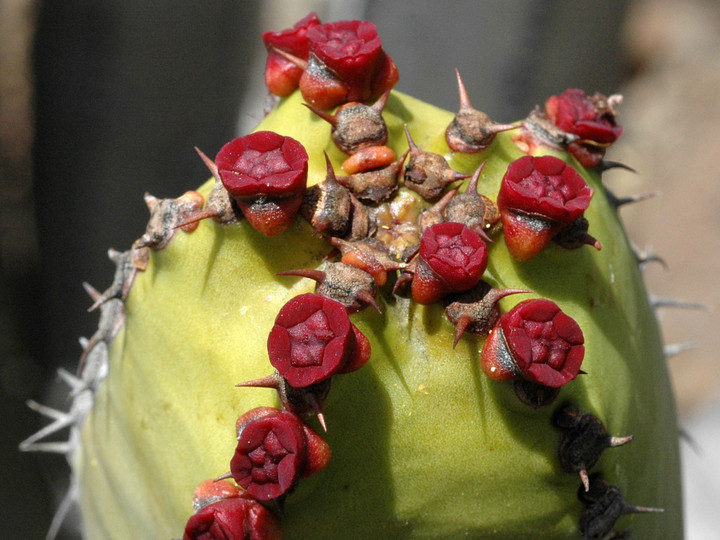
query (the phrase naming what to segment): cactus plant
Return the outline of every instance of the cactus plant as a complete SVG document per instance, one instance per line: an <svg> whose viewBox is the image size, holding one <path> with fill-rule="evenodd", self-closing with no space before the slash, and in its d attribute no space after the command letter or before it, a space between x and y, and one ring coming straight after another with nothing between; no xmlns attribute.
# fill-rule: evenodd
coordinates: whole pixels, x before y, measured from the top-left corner
<svg viewBox="0 0 720 540"><path fill-rule="evenodd" d="M616 201L601 182L605 150L623 131L616 123L617 99L575 91L548 99L547 107L514 124L494 124L471 105L459 75L461 106L457 115L393 90L398 71L368 22L324 25L310 15L289 31L265 35L269 58L266 81L285 95L251 135L229 142L213 160L201 153L214 178L177 199L146 198L152 215L144 235L125 253L112 253L118 270L104 294L87 288L102 313L99 333L86 343L78 376L66 373L79 409L65 417L79 443L65 447L75 472L72 494L78 497L88 538L180 538L223 537L211 520L236 515L248 522L246 538L302 538L601 538L624 537L626 527L637 538L682 537L682 523L675 411L660 336L635 255L618 219ZM336 126L322 110L353 101L378 102L388 138L338 148ZM611 489L617 500L665 509L661 514L607 521L597 516L599 501ZM352 161L352 181L337 174L352 152L381 147L368 162ZM317 39L303 59L281 43ZM611 444L609 433L633 434L631 444L599 454ZM484 118L482 143L473 140L471 111ZM346 51L361 50L357 65L370 76L357 77ZM23 449L39 450L47 430L23 442ZM577 426L590 414L600 427L587 434ZM337 47L337 40L364 38L363 47ZM212 490L206 480L223 477L235 483Z"/></svg>

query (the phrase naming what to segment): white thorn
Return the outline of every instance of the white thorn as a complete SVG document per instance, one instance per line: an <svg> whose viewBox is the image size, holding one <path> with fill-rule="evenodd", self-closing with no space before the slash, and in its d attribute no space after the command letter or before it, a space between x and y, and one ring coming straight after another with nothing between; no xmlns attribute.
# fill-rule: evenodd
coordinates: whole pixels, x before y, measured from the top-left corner
<svg viewBox="0 0 720 540"><path fill-rule="evenodd" d="M687 341L670 344L666 344L663 349L666 359L668 359L680 354L686 351L696 348L698 345L696 341Z"/></svg>
<svg viewBox="0 0 720 540"><path fill-rule="evenodd" d="M691 309L707 311L711 309L705 304L700 303L678 300L676 299L649 294L648 299L651 305L654 309L665 308L672 308Z"/></svg>

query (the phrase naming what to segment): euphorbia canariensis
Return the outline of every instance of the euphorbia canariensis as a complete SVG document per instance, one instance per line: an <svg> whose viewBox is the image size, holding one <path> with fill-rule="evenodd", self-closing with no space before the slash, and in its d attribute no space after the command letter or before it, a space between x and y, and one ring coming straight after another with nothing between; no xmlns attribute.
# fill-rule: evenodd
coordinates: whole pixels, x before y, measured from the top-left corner
<svg viewBox="0 0 720 540"><path fill-rule="evenodd" d="M455 115L393 90L398 74L371 22L320 23L312 14L287 31L266 33L268 87L285 96L300 71L299 88L279 101L252 134L230 141L213 160L201 155L213 178L187 198L148 201L152 216L134 248L109 252L116 269L112 282L102 293L85 286L101 315L97 332L82 342L84 363L76 374L59 372L72 389L72 405L66 413L31 402L31 406L54 421L21 443L22 450L65 452L75 471L66 505L78 494L87 538L179 538L265 539L290 538L454 539L459 538L628 538L682 538L676 419L662 342L635 254L616 215L619 198L608 197L600 176L609 163L601 161L587 171L571 145L577 141L598 158L619 133L613 108L617 101L564 93L518 122L498 127L470 105L462 82L449 66L445 83L460 86L461 108ZM327 117L351 134L358 126L350 110L372 117L369 145L354 134L338 149L329 128L304 103L319 110L355 102ZM622 494L665 509L665 513L629 521ZM347 156L340 149L351 150L352 179L334 177ZM603 250L567 251L590 243L588 228L604 243ZM608 436L608 431L634 434L633 445L603 452L630 439ZM45 437L69 426L70 440L45 442Z"/></svg>

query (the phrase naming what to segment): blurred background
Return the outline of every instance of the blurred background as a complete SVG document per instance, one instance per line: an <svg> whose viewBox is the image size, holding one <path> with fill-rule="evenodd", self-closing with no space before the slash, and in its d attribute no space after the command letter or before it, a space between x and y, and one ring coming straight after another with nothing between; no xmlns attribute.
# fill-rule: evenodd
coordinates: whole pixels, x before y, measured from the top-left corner
<svg viewBox="0 0 720 540"><path fill-rule="evenodd" d="M634 0L551 2L539 0L433 1L397 2L365 0L325 1L129 0L0 0L0 403L2 418L0 485L0 529L7 538L43 538L67 483L68 469L63 455L20 454L16 444L48 422L24 404L30 398L66 411L66 389L54 374L60 365L74 370L80 353L77 337L94 333L98 314L85 312L90 303L80 284L85 280L102 290L110 284L114 266L105 256L108 246L124 250L143 232L148 214L142 196L146 190L159 197L175 197L209 177L192 146L212 155L231 137L249 131L261 118L267 95L262 78L265 55L259 33L288 27L314 9L323 21L358 18L375 21L386 50L401 69L398 89L451 110L458 109L453 67L460 69L474 105L501 123L521 118L547 97L569 87L625 95L619 118L626 131L606 158L633 166L639 174L617 169L605 173L605 183L619 196L658 191L656 198L620 209L631 239L641 251L658 255L665 263L648 262L644 274L651 294L689 302L689 309L658 309L665 339L678 353L669 360L680 411L688 540L715 538L720 528L718 462L720 458L720 326L717 308L720 304L720 167L714 162L720 143L720 3L710 0ZM72 527L64 528L61 538L78 537Z"/></svg>

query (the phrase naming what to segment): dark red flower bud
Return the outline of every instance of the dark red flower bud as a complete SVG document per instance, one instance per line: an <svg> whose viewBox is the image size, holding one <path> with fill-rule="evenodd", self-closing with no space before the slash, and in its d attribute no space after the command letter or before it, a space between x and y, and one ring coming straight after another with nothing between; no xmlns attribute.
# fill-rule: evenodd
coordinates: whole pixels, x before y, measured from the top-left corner
<svg viewBox="0 0 720 540"><path fill-rule="evenodd" d="M512 255L519 260L524 261L536 256L560 230L580 218L588 207L593 191L576 171L560 159L553 156L525 156L511 162L503 178L497 201L501 216L506 244Z"/></svg>
<svg viewBox="0 0 720 540"><path fill-rule="evenodd" d="M300 478L310 476L326 466L330 458L330 449L323 439L308 427L292 412L263 407L250 411L237 420L238 443L230 465L232 478L254 498L265 501L275 499L285 494L294 487Z"/></svg>
<svg viewBox="0 0 720 540"><path fill-rule="evenodd" d="M397 69L391 58L385 53L375 25L371 22L353 20L318 25L309 29L307 36L310 42L310 53L308 66L301 78L299 85L304 98L309 103L324 110L349 101L366 101L377 98L396 84L398 79Z"/></svg>
<svg viewBox="0 0 720 540"><path fill-rule="evenodd" d="M326 379L343 370L347 361L356 354L357 343L353 326L350 321L345 306L339 302L316 294L308 293L293 298L281 308L268 339L268 350L270 362L287 381L291 385L297 388L302 388Z"/></svg>
<svg viewBox="0 0 720 540"><path fill-rule="evenodd" d="M267 236L274 236L283 232L290 224L300 207L307 182L308 156L302 144L290 137L286 137L270 131L259 131L233 140L222 147L216 158L218 174L226 190L238 205L252 226Z"/></svg>
<svg viewBox="0 0 720 540"><path fill-rule="evenodd" d="M286 30L262 33L262 38L268 51L265 73L265 81L268 88L271 93L284 98L297 88L303 69L281 55L278 51L286 52L301 60L307 61L309 54L309 41L307 37L307 31L312 27L321 23L315 12L311 12L291 28Z"/></svg>
<svg viewBox="0 0 720 540"><path fill-rule="evenodd" d="M605 154L606 149L619 138L623 131L622 127L616 124L616 114L615 106L621 102L621 96L617 95L607 97L597 92L592 96L588 96L581 89L568 89L558 96L550 96L545 105L546 115L559 129L580 140L568 141L567 147L569 152L585 167L595 167L600 164Z"/></svg>
<svg viewBox="0 0 720 540"><path fill-rule="evenodd" d="M440 299L450 292L463 292L475 286L480 280L486 268L488 259L487 248L480 236L460 223L446 222L427 227L421 239L417 266L411 286L413 300L422 304L430 304Z"/></svg>
<svg viewBox="0 0 720 540"><path fill-rule="evenodd" d="M584 336L577 322L562 311L554 302L544 299L531 299L519 303L509 312L501 316L484 345L481 356L482 368L488 376L496 380L526 379L553 388L559 387L571 381L578 375L584 356Z"/></svg>
<svg viewBox="0 0 720 540"><path fill-rule="evenodd" d="M613 107L614 102L618 102L618 96L607 97L599 93L591 97L580 89L567 89L558 96L552 96L546 101L545 108L547 114L556 126L568 133L578 135L582 140L607 145L616 141L623 132L623 128L615 123L616 113Z"/></svg>
<svg viewBox="0 0 720 540"><path fill-rule="evenodd" d="M264 507L259 502L243 497L232 497L216 501L203 507L190 517L186 525L183 540L279 540L283 537L280 525L276 518Z"/></svg>

